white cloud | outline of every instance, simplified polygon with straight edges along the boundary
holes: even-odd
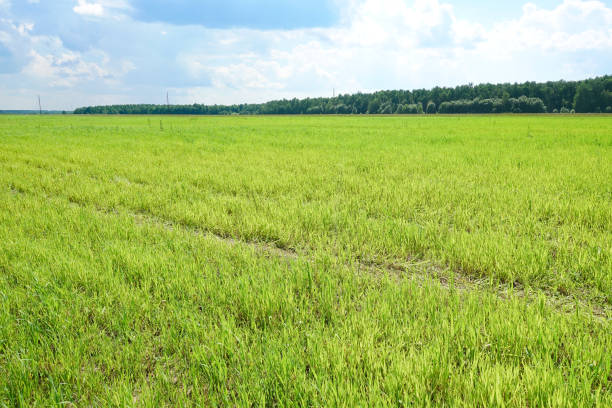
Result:
[[[69,52],[65,52],[59,55],[54,55],[50,54],[42,55],[35,51],[31,51],[29,55],[31,59],[28,65],[24,68],[23,73],[37,78],[43,80],[47,80],[49,85],[54,86],[73,86],[77,81],[101,79],[109,77],[110,73],[96,63],[84,61],[79,54]]]
[[[16,23],[10,20],[0,19],[0,42],[11,51],[12,58],[19,63],[21,80],[29,80],[33,83],[43,83],[49,87],[72,87],[79,84],[94,81],[108,82],[114,80],[134,68],[128,61],[122,61],[111,63],[110,57],[103,51],[91,50],[85,53],[77,52],[67,49],[59,38],[54,36],[37,35],[33,33],[35,28],[34,23]]]
[[[272,93],[289,96],[300,95],[318,95],[335,87],[342,92],[364,91],[386,86],[392,88],[410,86],[412,78],[419,78],[421,71],[431,64],[437,64],[456,47],[470,46],[484,35],[482,26],[457,19],[451,6],[434,0],[418,0],[412,5],[404,0],[367,0],[363,2],[350,4],[350,12],[346,12],[343,27],[284,31],[228,30],[209,31],[219,49],[195,53],[183,52],[178,60],[194,78],[207,76],[220,99],[227,100],[228,90],[242,90],[245,94],[259,91],[261,96],[255,100],[267,100]],[[236,44],[248,43],[258,38],[257,43],[265,44],[263,50],[252,49],[249,53],[230,54]]]
[[[50,87],[73,87],[79,84],[97,81],[108,84],[117,83],[117,79],[135,68],[130,61],[123,61],[117,64],[111,64],[110,58],[103,52],[95,52],[87,55],[63,49],[49,53],[41,53],[35,50],[30,51],[28,64],[24,67],[22,73],[40,82],[44,82]]]
[[[566,0],[550,10],[530,3],[524,4],[520,17],[486,24],[459,18],[454,8],[444,0],[335,0],[343,3],[341,24],[335,27],[292,30],[210,29],[200,26],[173,26],[168,24],[139,22],[129,18],[130,5],[124,0],[72,0],[74,19],[82,24],[95,25],[99,50],[82,47],[79,52],[69,49],[58,36],[37,34],[33,26],[24,22],[4,24],[0,18],[0,42],[21,59],[22,77],[67,90],[92,86],[90,92],[107,95],[124,95],[115,102],[133,99],[140,103],[159,96],[160,89],[175,83],[173,103],[225,103],[258,102],[278,98],[330,95],[333,88],[342,93],[383,89],[416,88],[467,83],[560,79],[576,79],[609,72],[612,61],[612,9],[600,1],[586,0]]]
[[[362,46],[382,46],[386,48],[397,47],[405,48],[428,47],[441,47],[456,44],[461,44],[478,39],[483,32],[481,25],[456,18],[453,7],[449,4],[441,3],[437,0],[417,0],[410,2],[403,0],[367,0],[354,6],[352,16],[348,18],[349,28],[338,33],[340,39],[345,38],[347,43]]]
[[[541,9],[530,2],[523,7],[523,16],[517,20],[498,23],[487,35],[487,41],[482,44],[482,53],[488,52],[498,55],[508,55],[513,52],[518,52],[526,50],[539,50],[551,52],[573,52],[595,50],[612,50],[612,10],[599,1],[566,0],[553,10]]]
[[[343,26],[335,28],[298,30],[287,32],[231,32],[231,43],[240,43],[247,38],[260,37],[269,47],[246,57],[242,55],[207,54],[206,58],[184,55],[181,61],[192,68],[190,72],[206,72],[212,79],[214,89],[234,88],[251,91],[260,89],[266,92],[285,92],[321,94],[334,87],[344,92],[354,92],[361,89],[406,88],[488,81],[492,82],[547,79],[577,74],[583,66],[572,53],[594,51],[612,54],[612,10],[599,1],[566,0],[553,10],[542,9],[532,4],[526,4],[519,19],[500,22],[487,29],[481,24],[457,18],[452,6],[437,0],[366,0],[350,3],[350,12],[345,13]]]
[[[74,12],[78,14],[90,16],[95,16],[100,17],[104,15],[104,7],[99,3],[87,3],[86,0],[78,0],[78,4],[73,9]]]
[[[120,11],[124,11],[130,9],[129,4],[122,0],[100,0],[92,2],[88,2],[88,0],[78,0],[78,4],[73,7],[74,12],[80,15],[94,17],[121,17]]]

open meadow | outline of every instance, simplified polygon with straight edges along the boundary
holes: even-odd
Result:
[[[612,116],[492,116],[302,116],[269,117],[71,116],[0,116],[0,406],[41,407],[135,406],[140,407],[178,406],[612,406]]]

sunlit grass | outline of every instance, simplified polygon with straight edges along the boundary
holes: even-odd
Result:
[[[78,406],[275,405],[322,405],[605,406],[612,403],[611,319],[594,316],[588,304],[608,307],[612,299],[612,121],[605,117],[372,117],[169,118],[125,117],[0,117],[0,405],[25,406],[74,405]],[[424,262],[469,279],[488,280],[490,287],[521,285],[543,294],[528,299],[508,294],[502,299],[494,291],[448,289],[433,276],[417,280],[398,271],[374,274],[360,266]],[[546,296],[575,298],[580,304],[571,315],[550,306]],[[280,248],[293,256],[259,250],[249,242]],[[219,240],[205,232],[234,240]]]

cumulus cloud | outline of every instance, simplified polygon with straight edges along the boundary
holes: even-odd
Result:
[[[59,38],[55,36],[38,35],[34,33],[35,25],[31,23],[18,23],[5,19],[0,19],[0,43],[10,51],[13,61],[19,65],[22,80],[28,79],[34,82],[44,82],[46,86],[57,87],[72,87],[84,82],[100,80],[112,80],[134,68],[128,61],[119,61],[119,64],[111,63],[110,57],[104,52],[99,50],[93,50],[86,53],[77,52],[67,49]]]
[[[226,103],[257,102],[278,98],[330,95],[333,88],[342,93],[386,89],[449,86],[470,82],[509,82],[529,80],[576,79],[605,73],[612,64],[612,9],[602,2],[593,0],[565,0],[553,8],[545,8],[532,3],[516,6],[520,13],[516,18],[484,23],[459,17],[450,0],[333,0],[342,5],[341,21],[333,27],[292,29],[220,28],[214,29],[203,26],[136,21],[131,18],[130,4],[122,0],[60,0],[66,3],[74,24],[86,33],[96,30],[95,41],[88,40],[84,47],[71,48],[59,33],[42,33],[27,19],[0,20],[0,51],[7,49],[18,64],[9,67],[23,78],[37,79],[53,87],[71,88],[89,86],[92,93],[120,95],[115,101],[158,102],[158,95],[165,95],[164,89],[172,87],[175,103]]]
[[[475,39],[482,30],[478,24],[457,20],[453,8],[450,4],[441,3],[437,0],[417,0],[410,2],[403,0],[367,0],[355,7],[348,32],[348,38],[360,45],[382,46],[391,45],[404,47],[435,47],[446,46]]]
[[[421,70],[428,65],[438,63],[451,56],[456,47],[470,47],[485,35],[482,26],[457,19],[451,6],[435,0],[419,0],[412,2],[401,0],[368,0],[349,4],[345,11],[344,24],[335,28],[282,31],[232,30],[224,40],[229,47],[195,53],[183,52],[179,60],[195,78],[204,72],[210,79],[213,86],[219,90],[224,89],[260,90],[263,96],[255,100],[265,100],[267,95],[283,92],[288,97],[305,94],[316,95],[335,87],[347,92],[364,91],[386,86],[397,88],[419,80]],[[263,48],[228,56],[234,47],[245,42],[264,44]],[[225,99],[226,92],[219,92]],[[428,68],[433,73],[437,68]]]
[[[247,32],[247,36],[270,36],[268,48],[248,58],[238,57],[226,65],[218,58],[198,59],[198,70],[209,72],[214,85],[224,86],[229,83],[248,89],[292,90],[297,93],[313,89],[317,93],[335,87],[350,92],[370,89],[448,85],[470,82],[550,79],[574,75],[581,70],[583,76],[590,72],[578,68],[583,63],[576,53],[592,51],[612,55],[612,10],[599,1],[566,0],[554,9],[544,9],[530,3],[523,6],[521,18],[494,24],[488,29],[480,23],[458,19],[451,5],[438,0],[367,0],[360,2],[351,2],[342,27],[271,33]],[[606,57],[599,55],[599,60],[606,61]],[[190,64],[188,56],[181,59]]]
[[[72,9],[75,13],[83,15],[96,16],[100,17],[104,15],[104,7],[99,3],[87,3],[86,0],[78,0],[78,4]]]
[[[73,11],[78,14],[85,16],[98,17],[121,16],[117,12],[128,10],[130,9],[129,4],[122,0],[100,0],[92,2],[88,2],[88,0],[78,0],[77,4],[73,7]]]
[[[530,2],[523,7],[523,16],[517,20],[497,24],[489,34],[486,45],[491,52],[495,49],[509,51],[518,51],[528,49],[536,49],[565,52],[574,52],[584,50],[603,50],[612,48],[612,10],[599,1],[565,0],[562,4],[552,10],[542,9]]]
[[[61,53],[40,54],[39,52],[33,50],[27,55],[30,59],[28,64],[23,69],[23,73],[39,80],[43,80],[49,85],[53,87],[71,87],[80,83],[101,80],[107,82],[112,81],[117,77],[133,69],[134,65],[126,61],[116,66],[110,66],[109,59],[106,55],[102,54],[93,60],[88,60],[81,54],[65,50]]]

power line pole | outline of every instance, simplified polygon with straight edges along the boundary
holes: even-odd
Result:
[[[42,115],[42,111],[41,102],[40,95],[38,95],[38,100],[39,110],[39,114]]]
[[[167,101],[167,106],[169,109],[169,92],[167,91],[166,99]]]

